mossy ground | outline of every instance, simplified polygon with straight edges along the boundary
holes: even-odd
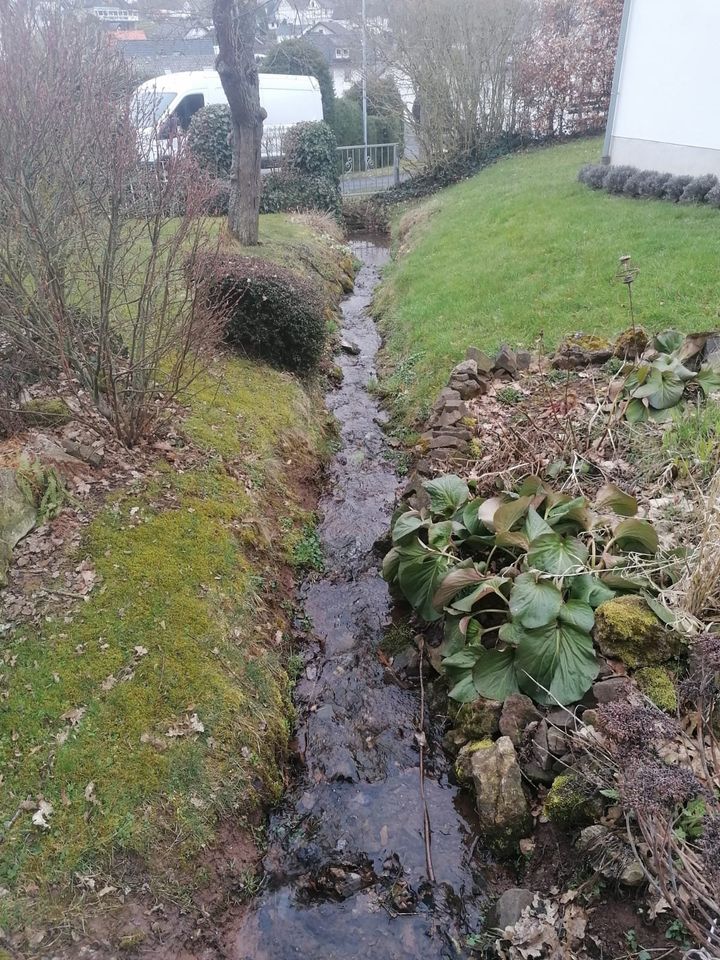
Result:
[[[194,384],[182,430],[202,453],[197,466],[182,472],[160,461],[150,477],[111,498],[87,529],[78,559],[90,558],[101,584],[67,617],[44,622],[39,630],[21,629],[5,640],[0,761],[0,823],[9,822],[0,849],[0,928],[11,929],[59,920],[88,877],[116,886],[129,867],[155,890],[169,889],[174,902],[191,902],[194,856],[213,840],[218,823],[228,814],[241,823],[282,792],[282,763],[293,723],[286,646],[282,639],[292,601],[292,552],[312,520],[297,484],[315,475],[327,440],[322,405],[296,379],[262,365],[225,357]],[[32,823],[32,811],[22,804],[42,799],[53,807],[45,829]],[[183,864],[189,872],[178,882]]]

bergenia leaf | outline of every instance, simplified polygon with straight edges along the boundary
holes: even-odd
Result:
[[[557,704],[566,705],[580,700],[591,686],[598,673],[599,665],[595,655],[592,638],[589,634],[567,624],[560,622],[540,630],[528,632],[516,649],[515,663],[520,689],[539,703],[548,705]]]
[[[432,600],[441,582],[448,570],[450,562],[446,556],[430,550],[419,552],[415,550],[411,553],[403,547],[398,568],[397,580],[404,595],[421,617],[430,622],[440,619],[442,615],[433,605]]]
[[[394,544],[398,544],[408,540],[418,533],[420,529],[429,526],[429,521],[423,518],[418,511],[409,511],[399,516],[392,529],[392,539]]]
[[[684,342],[684,336],[677,331],[670,329],[654,336],[653,341],[653,345],[658,352],[664,354],[672,354],[681,347]]]
[[[636,515],[638,508],[638,504],[636,498],[626,493],[613,483],[606,483],[598,492],[595,504],[598,510],[608,509],[620,516],[632,517]]]
[[[498,497],[492,497],[483,501],[480,505],[478,511],[478,517],[483,526],[491,532],[495,532],[494,518],[496,513],[505,503],[505,499]]]
[[[588,557],[588,550],[583,543],[574,538],[561,536],[555,532],[551,534],[546,534],[536,539],[530,546],[527,559],[529,565],[550,574],[557,576],[565,576],[582,568]]]
[[[523,519],[526,515],[533,500],[532,496],[527,496],[505,503],[495,514],[493,520],[495,528],[498,533],[506,533],[512,531]]]
[[[593,609],[589,604],[579,600],[569,600],[562,605],[558,617],[559,620],[584,632],[590,633],[595,625],[595,619]]]
[[[623,521],[616,526],[613,532],[613,540],[623,551],[653,555],[658,551],[659,541],[657,532],[647,520],[634,518]]]
[[[438,610],[442,610],[459,592],[468,587],[480,584],[488,579],[485,571],[475,565],[465,567],[456,567],[445,576],[433,598],[433,604]]]
[[[427,482],[423,486],[429,495],[431,504],[431,510],[433,514],[445,517],[450,517],[468,501],[470,494],[469,489],[465,481],[454,475],[445,475]]]
[[[545,626],[555,621],[562,605],[562,594],[551,581],[539,579],[531,573],[526,573],[516,577],[510,596],[510,612],[513,618],[529,629]]]
[[[519,692],[519,686],[515,668],[515,649],[509,649],[503,650],[497,649],[483,650],[473,669],[472,676],[478,695],[494,701],[503,701],[513,694]]]

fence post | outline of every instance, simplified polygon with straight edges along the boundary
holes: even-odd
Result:
[[[400,162],[399,147],[397,143],[394,146],[394,182],[395,186],[400,186]]]

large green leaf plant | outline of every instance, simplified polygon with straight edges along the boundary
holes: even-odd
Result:
[[[520,690],[541,704],[568,704],[581,699],[599,673],[592,636],[597,606],[619,593],[646,591],[652,584],[642,572],[644,560],[657,554],[658,536],[650,522],[637,518],[637,500],[610,483],[603,486],[591,507],[586,498],[554,491],[536,476],[527,477],[515,491],[484,499],[472,499],[468,485],[458,476],[446,475],[424,484],[430,499],[429,509],[412,510],[405,504],[395,515],[392,531],[393,546],[384,559],[384,577],[396,584],[421,618],[429,622],[445,619],[441,663],[451,683],[451,697],[460,702],[471,702],[482,696],[499,701]]]
[[[663,422],[672,418],[672,410],[682,402],[688,388],[694,386],[707,398],[709,394],[720,389],[720,376],[708,365],[704,365],[697,371],[689,369],[682,361],[682,350],[686,340],[681,333],[670,330],[656,336],[653,341],[653,346],[659,355],[654,360],[643,361],[636,365],[629,365],[622,372],[627,375],[622,387],[621,396],[624,402],[624,416],[631,424],[650,420]]]

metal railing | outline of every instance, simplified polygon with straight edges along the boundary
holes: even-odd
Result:
[[[338,148],[338,171],[343,195],[361,196],[368,195],[399,185],[401,181],[400,156],[400,147],[398,143],[381,144],[344,146]]]

